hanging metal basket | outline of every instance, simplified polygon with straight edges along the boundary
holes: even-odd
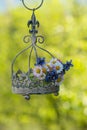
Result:
[[[53,93],[57,96],[59,92],[59,87],[62,82],[63,81],[65,72],[70,69],[71,66],[73,66],[71,62],[73,61],[66,62],[65,64],[60,61],[59,59],[54,57],[50,52],[43,48],[39,46],[38,47],[38,43],[41,43],[41,45],[44,41],[44,37],[40,35],[37,35],[38,31],[37,29],[39,26],[39,21],[36,20],[35,11],[36,10],[40,8],[43,3],[43,0],[42,0],[40,5],[36,8],[32,9],[26,6],[24,0],[22,0],[23,5],[29,10],[33,11],[32,15],[31,20],[28,21],[28,27],[32,26],[31,27],[31,29],[29,31],[29,33],[32,35],[26,35],[23,40],[26,43],[31,42],[31,45],[26,48],[17,54],[15,58],[13,59],[12,66],[12,89],[13,93],[24,95],[26,99],[29,99],[31,94],[49,94]],[[28,50],[30,50],[30,53],[28,59],[28,65],[27,72],[24,72],[21,70],[14,71],[15,61],[16,63],[17,58],[25,52]],[[45,57],[42,57],[38,56],[37,48],[43,51],[44,52],[48,53],[51,57],[50,61],[48,62],[47,62]],[[34,67],[32,69],[31,65],[32,51],[36,52],[35,53],[35,57],[36,59]]]

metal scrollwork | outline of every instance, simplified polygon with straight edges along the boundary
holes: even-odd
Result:
[[[26,35],[26,37],[25,35],[23,39],[24,43],[29,43],[31,40],[31,36],[30,35]]]
[[[40,35],[38,36],[37,37],[37,42],[41,44],[44,42],[44,37]]]

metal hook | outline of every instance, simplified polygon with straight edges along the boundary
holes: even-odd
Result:
[[[27,8],[27,9],[32,11],[33,10],[34,11],[38,9],[42,6],[44,0],[41,0],[41,2],[39,6],[35,8],[30,8],[25,4],[24,0],[22,0],[22,2],[25,8]]]

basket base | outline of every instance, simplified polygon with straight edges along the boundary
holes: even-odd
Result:
[[[58,93],[59,90],[59,86],[55,87],[57,86],[51,86],[49,87],[43,87],[29,88],[23,88],[19,87],[21,88],[13,87],[12,88],[12,92],[18,94],[24,95],[29,94],[49,94],[53,93],[56,95],[54,96],[58,96],[55,94]]]

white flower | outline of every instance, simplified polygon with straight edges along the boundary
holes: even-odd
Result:
[[[58,75],[58,78],[55,83],[56,86],[60,86],[64,79],[64,77],[60,75],[59,77]]]
[[[52,58],[50,62],[52,66],[53,65],[54,66],[57,62],[57,58]]]
[[[43,67],[42,65],[42,70],[43,74],[46,74],[47,72],[47,66],[45,64]]]
[[[33,68],[33,73],[35,77],[36,77],[40,80],[44,80],[45,79],[47,70],[46,69],[44,65],[44,67],[40,66],[35,66],[34,70]]]
[[[39,77],[40,80],[44,80],[46,76],[44,73]]]
[[[63,64],[56,58],[52,58],[52,60],[50,62],[52,66],[57,72],[58,73],[60,73],[63,69]]]
[[[34,76],[38,77],[39,78],[42,74],[42,67],[40,66],[35,66],[35,69],[34,67],[33,72]]]
[[[60,61],[56,60],[58,61],[54,64],[55,70],[56,68],[57,73],[61,73],[59,72],[63,71],[63,65]]]
[[[53,65],[49,62],[50,63],[46,63],[46,67],[47,71],[51,71],[53,69]]]

